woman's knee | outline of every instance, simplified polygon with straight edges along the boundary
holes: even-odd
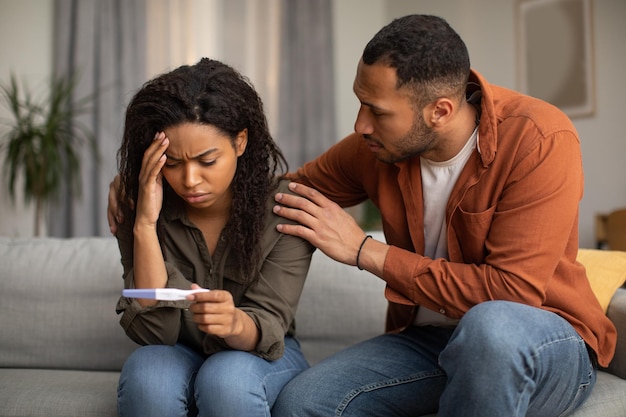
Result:
[[[262,359],[246,352],[234,351],[225,351],[214,354],[207,359],[198,373],[195,384],[196,402],[200,411],[203,416],[246,415],[254,416],[269,415],[269,410],[271,406],[268,401],[268,396],[264,379],[259,369],[259,363]]]
[[[248,415],[252,416],[269,415],[269,411],[284,386],[294,377],[308,367],[297,344],[287,343],[285,352],[281,358],[274,361],[269,361],[247,352],[235,351],[225,351],[219,352],[209,357],[202,366],[196,379],[195,390],[197,394],[196,401],[204,416],[206,410],[211,410],[211,415]]]
[[[118,408],[121,415],[137,415],[135,407],[140,406],[142,411],[154,416],[167,415],[171,416],[186,415],[193,404],[191,393],[197,367],[197,363],[185,352],[172,346],[158,345],[152,345],[139,348],[132,353],[126,361],[121,371],[118,388]]]
[[[171,346],[150,345],[138,348],[128,357],[123,366],[120,381],[126,384],[134,383],[145,386],[154,384],[157,391],[162,384],[159,382],[165,375],[162,365],[171,361],[167,358],[172,356],[171,350]]]
[[[183,346],[155,345],[148,345],[136,349],[124,363],[120,378],[120,387],[125,385],[129,389],[134,386],[146,395],[158,396],[162,393],[169,396],[179,390],[187,390],[189,385],[193,383],[196,373],[203,361],[203,357]]]

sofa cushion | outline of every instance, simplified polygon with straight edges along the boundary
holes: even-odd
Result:
[[[621,417],[626,416],[626,381],[606,372],[598,372],[597,381],[595,386],[590,396],[575,412],[571,414],[571,417]]]
[[[53,416],[76,417],[117,417],[117,384],[119,377],[119,372],[88,372],[82,371],[31,369],[0,369],[0,416],[25,417],[48,417]]]
[[[312,365],[336,352],[363,340],[382,334],[385,330],[384,326],[387,304],[384,294],[384,281],[366,271],[334,261],[318,249],[313,255],[313,260],[307,278],[296,315],[296,334],[306,358]],[[383,239],[382,234],[378,238]]]
[[[2,338],[0,345],[0,368],[39,368],[95,370],[120,370],[124,360],[137,345],[130,341],[119,324],[115,309],[123,284],[119,251],[115,238],[98,237],[65,239],[47,238],[0,238],[0,259],[7,260],[0,272],[0,292],[2,296],[2,313],[0,319]]]
[[[616,352],[614,357],[608,368],[610,372],[626,380],[626,296],[626,289],[620,287],[616,292],[607,311],[607,315],[616,326],[618,334]]]
[[[626,252],[618,251],[610,251],[590,249],[579,249],[577,260],[585,266],[591,286],[605,313],[616,290],[626,282]]]
[[[590,396],[570,417],[622,417],[626,416],[626,380],[622,380],[615,376],[605,372],[598,372],[597,382]],[[436,414],[432,414],[424,417],[436,417]]]

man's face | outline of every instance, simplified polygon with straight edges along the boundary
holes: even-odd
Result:
[[[396,69],[382,64],[366,65],[361,61],[358,66],[357,73],[353,86],[354,92],[361,103],[354,128],[357,133],[361,134],[368,142],[370,150],[375,153],[379,160],[389,163],[395,163],[424,153],[434,148],[438,140],[438,136],[425,122],[420,109],[415,109],[410,97],[406,92],[396,88],[397,82]]]

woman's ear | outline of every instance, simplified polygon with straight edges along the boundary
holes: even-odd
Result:
[[[235,149],[237,157],[241,156],[244,153],[247,146],[248,136],[248,132],[247,128],[239,132],[235,140]]]

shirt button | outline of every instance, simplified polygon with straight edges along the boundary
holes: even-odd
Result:
[[[439,309],[439,313],[441,314],[445,314],[446,311],[442,308],[443,309]]]

